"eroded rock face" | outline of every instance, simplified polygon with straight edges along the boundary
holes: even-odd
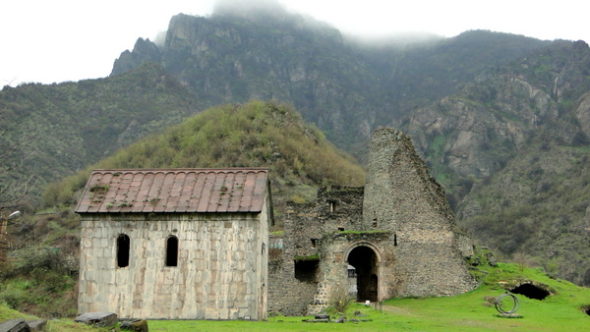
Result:
[[[505,163],[525,142],[532,132],[557,115],[557,107],[548,94],[518,76],[506,75],[483,81],[468,87],[456,96],[445,98],[432,106],[415,111],[409,119],[407,129],[409,134],[416,140],[417,148],[425,154],[436,158],[431,162],[445,165],[461,176],[487,177],[502,167]]]
[[[117,75],[132,70],[140,65],[148,62],[159,63],[161,60],[161,52],[156,44],[148,39],[139,38],[136,43],[132,52],[127,50],[122,53],[119,58],[115,60],[111,74],[112,75]]]
[[[590,91],[581,97],[579,104],[575,112],[576,117],[582,129],[586,136],[590,137]]]

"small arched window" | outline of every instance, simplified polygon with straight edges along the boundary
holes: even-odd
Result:
[[[175,236],[171,236],[167,238],[166,247],[166,260],[165,262],[166,266],[177,266],[178,260],[178,238]]]
[[[117,238],[117,266],[120,267],[126,267],[129,265],[130,249],[130,237],[125,234],[120,234]]]

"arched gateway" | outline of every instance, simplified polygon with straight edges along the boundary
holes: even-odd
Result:
[[[359,245],[350,250],[347,256],[347,262],[355,268],[355,272],[354,277],[356,277],[357,301],[361,301],[363,302],[367,300],[374,302],[378,301],[378,284],[379,280],[378,273],[378,257],[374,250],[368,246],[364,245]]]

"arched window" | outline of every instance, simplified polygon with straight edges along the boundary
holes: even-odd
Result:
[[[126,267],[129,265],[130,249],[130,237],[125,234],[120,234],[117,239],[117,266],[120,267]]]
[[[178,238],[175,236],[171,236],[167,238],[166,247],[166,260],[165,262],[166,266],[177,266],[178,260]]]

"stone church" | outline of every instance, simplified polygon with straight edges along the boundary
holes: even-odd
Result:
[[[284,231],[269,233],[269,227],[274,224],[268,170],[259,168],[211,169],[99,170],[92,172],[76,210],[82,220],[79,301],[79,311],[112,311],[123,317],[186,319],[264,319],[269,311],[290,315],[320,312],[327,307],[333,297],[343,292],[361,301],[380,301],[392,297],[456,295],[473,289],[476,284],[467,271],[463,258],[473,254],[472,242],[456,225],[442,189],[429,175],[426,166],[416,153],[409,137],[396,130],[385,128],[374,132],[371,143],[366,186],[361,188],[337,187],[321,189],[315,202],[289,205],[284,217]]]
[[[92,172],[76,210],[81,215],[81,246],[78,312],[107,311],[117,313],[120,317],[182,319],[264,319],[267,313],[268,257],[268,229],[273,219],[267,169],[242,168],[238,169],[215,169],[97,170]]]

